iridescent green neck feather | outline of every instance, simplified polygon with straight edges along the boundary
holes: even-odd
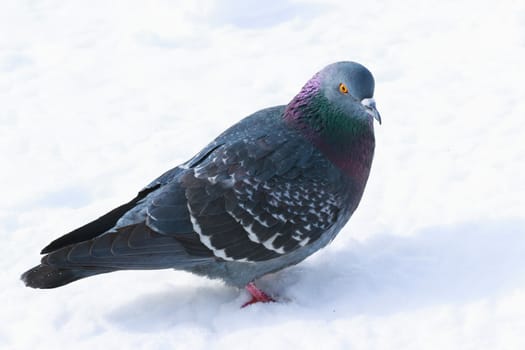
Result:
[[[356,110],[354,115],[349,115],[340,110],[326,99],[321,92],[318,76],[314,76],[288,105],[285,110],[283,117],[286,123],[299,131],[309,140],[319,148],[322,153],[347,175],[360,182],[366,183],[372,162],[375,144],[373,125],[371,120],[362,115],[362,111]]]

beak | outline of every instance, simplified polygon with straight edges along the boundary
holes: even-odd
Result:
[[[367,111],[372,117],[378,121],[381,126],[381,117],[379,113],[376,108],[376,104],[374,98],[366,98],[362,100],[361,99],[361,104],[365,107]]]

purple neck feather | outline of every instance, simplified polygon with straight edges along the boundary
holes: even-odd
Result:
[[[337,119],[337,111],[333,109],[320,93],[321,81],[319,73],[313,76],[287,106],[283,115],[285,122],[292,127],[298,130],[320,150],[328,159],[350,177],[364,186],[367,181],[373,157],[375,142],[372,126],[366,125],[361,121],[347,116]],[[338,125],[336,120],[344,121]],[[333,123],[331,128],[326,125]],[[335,138],[334,132],[338,134]]]

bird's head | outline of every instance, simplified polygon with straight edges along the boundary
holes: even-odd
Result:
[[[375,101],[373,97],[374,93],[375,82],[371,73],[367,68],[360,64],[355,62],[337,62],[326,67],[318,73],[319,85],[319,91],[329,102],[333,106],[349,116],[357,118],[364,116],[360,111],[366,111],[368,116],[374,118],[381,124],[381,118],[379,113],[376,108]]]
[[[375,101],[373,97],[375,84],[373,76],[367,68],[356,62],[345,61],[331,64],[327,66],[311,78],[289,104],[285,116],[288,120],[308,121],[314,124],[308,123],[315,129],[327,127],[339,129],[349,122],[364,122],[371,127],[374,118],[381,124],[381,117],[376,108]]]

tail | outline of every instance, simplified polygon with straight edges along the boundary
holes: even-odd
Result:
[[[83,278],[105,273],[121,270],[141,270],[162,269],[191,266],[210,260],[210,256],[190,256],[182,245],[175,237],[155,232],[143,222],[120,228],[87,240],[75,242],[48,252],[49,246],[43,250],[49,253],[42,257],[41,264],[25,272],[21,277],[22,281],[29,287],[46,289],[59,287]],[[66,243],[72,243],[68,239]]]
[[[99,269],[87,270],[76,269],[60,268],[41,264],[36,266],[22,274],[21,279],[25,284],[27,286],[32,288],[47,289],[56,288],[70,283],[83,278],[103,273],[110,272],[114,270],[103,270]]]

